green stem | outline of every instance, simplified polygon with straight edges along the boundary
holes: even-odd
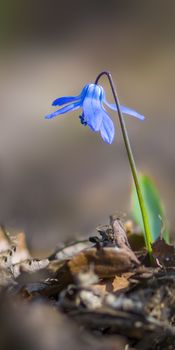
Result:
[[[118,96],[115,87],[112,77],[112,76],[109,72],[105,71],[99,74],[94,84],[98,84],[99,79],[104,75],[106,75],[109,81],[110,85],[116,105],[119,118],[120,125],[121,127],[125,145],[129,162],[131,169],[135,185],[138,198],[142,216],[145,232],[145,242],[148,253],[151,257],[152,251],[152,237],[150,229],[149,222],[143,197],[141,189],[139,182],[137,171],[132,151],[127,131],[121,109]]]

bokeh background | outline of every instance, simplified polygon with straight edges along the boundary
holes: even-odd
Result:
[[[77,111],[49,121],[44,120],[44,115],[52,111],[51,101],[59,96],[79,93],[84,84],[92,82],[101,70],[111,70],[122,104],[135,109],[145,115],[146,119],[143,123],[126,116],[127,125],[138,168],[154,178],[167,208],[167,215],[173,229],[174,223],[174,195],[175,159],[174,155],[175,139],[174,133],[175,125],[175,73],[175,2],[171,0],[149,0],[145,1],[135,0],[63,0],[29,0],[0,0],[0,34],[1,44],[0,67],[0,103],[1,107],[0,122],[0,221],[10,229],[17,230],[22,229],[26,232],[29,242],[34,250],[52,250],[61,238],[91,233],[99,223],[107,222],[109,213],[117,212],[130,214],[130,199],[131,177],[119,126],[115,114],[112,114],[117,130],[115,141],[112,145],[105,145],[99,135],[80,125]],[[113,100],[105,79],[101,83],[106,88],[109,101]]]

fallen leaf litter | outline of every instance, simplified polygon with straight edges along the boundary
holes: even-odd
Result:
[[[82,340],[84,348],[102,349],[99,344],[101,338],[104,342],[104,349],[133,349],[175,349],[175,260],[174,247],[166,244],[160,237],[153,245],[154,267],[146,263],[146,251],[133,251],[130,235],[127,237],[125,229],[118,218],[111,216],[109,225],[97,227],[98,235],[85,240],[76,241],[59,248],[50,256],[43,259],[36,259],[32,257],[26,245],[24,233],[20,233],[14,237],[9,235],[3,227],[0,228],[0,305],[7,308],[8,312],[14,316],[15,312],[23,317],[24,308],[28,310],[40,307],[43,313],[46,307],[56,318],[63,317],[63,323],[68,321],[71,327],[75,327],[75,334]],[[0,326],[3,321],[0,316]],[[59,338],[54,341],[59,343]],[[82,348],[82,344],[76,346]]]

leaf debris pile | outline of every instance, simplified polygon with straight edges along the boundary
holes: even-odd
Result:
[[[0,339],[1,349],[23,348],[27,349],[48,350],[61,348],[70,349],[113,349],[128,350],[175,349],[175,260],[174,247],[165,243],[160,237],[153,245],[154,266],[150,266],[147,261],[145,251],[134,251],[131,243],[132,239],[126,235],[126,231],[118,218],[111,216],[109,225],[97,227],[98,235],[85,240],[73,242],[56,250],[51,256],[44,259],[33,259],[26,245],[24,232],[13,237],[9,235],[3,227],[0,228],[0,322],[1,332]]]

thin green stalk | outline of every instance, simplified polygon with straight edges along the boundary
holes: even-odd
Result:
[[[125,145],[129,162],[135,185],[138,198],[143,220],[145,232],[145,242],[148,253],[151,257],[152,253],[152,238],[150,229],[149,222],[143,197],[141,189],[139,182],[137,171],[132,151],[128,135],[120,105],[119,100],[111,74],[106,71],[102,71],[98,76],[95,82],[97,85],[99,80],[103,75],[106,75],[109,81],[110,85],[116,105],[119,118],[120,125],[121,127]]]

